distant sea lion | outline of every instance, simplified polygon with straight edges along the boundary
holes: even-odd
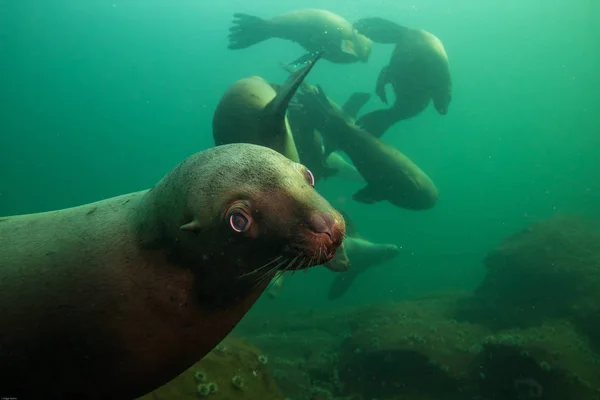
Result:
[[[0,224],[0,385],[2,396],[23,399],[131,399],[142,395],[169,381],[200,359],[226,336],[255,302],[277,270],[300,269],[323,263],[332,258],[343,238],[345,227],[343,219],[313,188],[310,173],[302,166],[265,147],[248,144],[232,144],[212,148],[196,154],[183,161],[151,189],[116,197],[77,207],[42,213],[7,217]]]
[[[347,154],[358,171],[368,184],[353,195],[353,200],[367,204],[371,204],[386,200],[399,207],[414,210],[425,210],[434,207],[438,198],[438,191],[431,179],[415,164],[401,152],[372,135],[356,126],[353,118],[345,113],[342,108],[329,99],[319,85],[308,90],[303,89],[299,96],[299,100],[315,122],[319,125],[319,130],[324,136],[326,140],[326,155],[338,148]]]
[[[400,249],[395,244],[377,244],[360,238],[352,221],[347,214],[342,212],[346,225],[347,236],[345,237],[344,242],[347,256],[351,263],[351,267],[347,271],[338,273],[331,285],[328,294],[328,300],[334,300],[343,296],[354,282],[358,276],[373,266],[381,264],[390,261],[399,255]]]
[[[351,174],[354,167],[347,163],[337,154],[325,157],[322,137],[316,128],[314,121],[308,116],[301,103],[296,102],[294,107],[288,108],[288,117],[291,130],[301,163],[309,168],[313,173],[317,184],[321,179],[325,179],[335,175],[342,174],[342,178],[348,179]],[[370,99],[371,95],[367,93],[356,92],[349,97],[342,107],[345,113],[355,118],[359,111]],[[274,90],[279,94],[282,90],[282,86],[274,83],[270,83]],[[291,74],[295,72],[288,66],[280,62],[280,66]],[[299,86],[310,90],[310,85],[303,81]]]
[[[346,252],[343,242],[337,249],[333,258],[321,265],[333,272],[344,272],[350,270],[350,261]],[[279,295],[283,287],[285,279],[284,271],[278,271],[276,275],[271,280],[266,290],[266,294],[271,298],[277,298]]]
[[[388,103],[384,85],[388,83],[392,85],[396,98],[393,106],[388,109],[373,111],[362,116],[357,120],[357,125],[378,137],[382,136],[388,128],[399,121],[413,117],[422,112],[432,99],[438,114],[446,115],[452,95],[452,82],[447,54],[443,45],[439,38],[424,30],[407,28],[382,18],[366,18],[355,22],[354,27],[359,31],[378,43],[396,44],[388,66],[382,69],[377,80],[376,92],[384,103]]]
[[[364,178],[360,174],[354,165],[350,163],[345,159],[342,156],[338,151],[333,151],[326,159],[326,164],[328,168],[335,171],[335,177],[342,180],[365,183]]]
[[[315,122],[307,114],[300,105],[289,112],[289,117],[292,133],[297,147],[301,162],[313,171],[317,182],[324,179],[343,173],[348,173],[348,167],[352,167],[339,158],[339,155],[325,155],[322,137],[316,128]],[[342,107],[345,113],[351,116],[355,116],[363,105],[368,101],[371,95],[364,93],[353,93]]]
[[[358,276],[373,266],[384,263],[393,259],[399,254],[400,250],[395,244],[377,244],[363,239],[352,237],[347,237],[344,241],[345,247],[352,266],[348,271],[338,273],[330,287],[328,295],[328,300],[334,300],[343,296],[347,291]]]
[[[279,38],[295,42],[302,46],[308,53],[296,60],[293,64],[301,64],[307,61],[312,53],[324,51],[323,58],[334,63],[353,63],[358,61],[367,62],[372,49],[372,41],[355,30],[350,22],[338,15],[327,10],[315,9],[303,9],[289,12],[269,19],[265,19],[241,13],[235,13],[233,25],[230,29],[228,49],[243,49],[272,38]]]
[[[214,140],[216,145],[235,143],[251,143],[268,147],[282,154],[292,161],[299,162],[299,157],[286,115],[286,111],[290,101],[303,80],[321,56],[321,54],[317,54],[311,62],[302,69],[291,74],[284,85],[276,92],[269,83],[259,76],[253,76],[239,80],[229,87],[221,99],[214,113],[212,123]]]

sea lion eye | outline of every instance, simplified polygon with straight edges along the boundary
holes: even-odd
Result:
[[[251,220],[249,216],[245,212],[238,210],[236,210],[229,215],[229,223],[232,229],[237,232],[241,233],[247,231],[251,224]]]
[[[304,173],[306,179],[309,184],[314,187],[315,183],[315,179],[313,173],[309,170],[307,169],[306,168]]]

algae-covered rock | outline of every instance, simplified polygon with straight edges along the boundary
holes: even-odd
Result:
[[[195,400],[203,398],[211,400],[248,399],[283,400],[284,397],[271,374],[269,364],[264,359],[264,354],[256,347],[241,339],[228,337],[200,361],[170,382],[142,397],[138,400]]]
[[[594,400],[600,396],[600,358],[593,352],[585,338],[577,334],[576,330],[566,321],[552,321],[541,326],[522,330],[511,330],[498,332],[485,338],[483,342],[483,352],[473,364],[471,374],[474,378],[478,374],[479,393],[487,398],[500,399],[530,399],[537,398],[551,400],[575,399],[580,400]]]
[[[443,317],[448,312],[446,303],[442,298],[408,302],[401,302],[372,314],[372,318],[367,320],[342,342],[339,366],[340,378],[344,386],[343,392],[347,394],[356,393],[382,399],[390,398],[423,399],[461,399],[470,391],[473,384],[469,375],[472,363],[480,354],[483,349],[480,342],[488,333],[485,328],[467,323],[462,323]]]
[[[487,268],[487,275],[471,297],[461,302],[457,314],[458,319],[480,323],[495,329],[503,329],[515,327],[528,327],[538,325],[548,318],[572,318],[575,309],[580,309],[586,304],[600,304],[600,235],[588,224],[579,218],[563,216],[558,216],[547,220],[538,222],[508,237],[494,250],[489,253],[484,261]],[[593,314],[599,310],[594,307],[587,307],[587,314],[594,319]],[[582,320],[586,319],[587,315],[581,315]]]

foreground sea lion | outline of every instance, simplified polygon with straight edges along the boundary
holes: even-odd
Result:
[[[353,200],[367,204],[373,204],[385,200],[398,207],[414,210],[425,210],[434,207],[438,199],[438,191],[431,179],[415,164],[401,152],[362,129],[356,126],[354,119],[343,111],[344,110],[328,98],[320,86],[313,86],[310,90],[304,89],[299,94],[299,101],[317,124],[325,139],[326,156],[338,148],[347,154],[358,171],[368,184],[353,195]]]
[[[279,38],[295,42],[302,46],[308,53],[293,62],[293,64],[301,64],[307,61],[312,53],[324,51],[323,58],[335,63],[353,63],[358,61],[367,62],[372,49],[372,41],[355,30],[350,22],[338,15],[327,10],[315,9],[303,9],[289,12],[269,19],[265,19],[241,13],[235,13],[233,25],[230,29],[228,49],[243,49],[271,38]]]
[[[252,143],[268,147],[282,154],[296,163],[300,160],[286,114],[289,103],[306,76],[321,56],[319,52],[311,62],[302,69],[292,73],[283,86],[276,92],[270,84],[259,76],[253,76],[242,79],[230,86],[222,97],[214,113],[212,123],[214,140],[216,145],[235,143]]]
[[[443,115],[447,114],[452,95],[452,82],[447,54],[441,41],[434,35],[424,30],[407,28],[382,18],[365,18],[356,22],[353,27],[377,43],[396,44],[388,65],[382,69],[377,80],[376,92],[384,103],[388,104],[385,88],[386,84],[391,84],[395,95],[395,102],[392,108],[374,111],[361,116],[356,124],[379,138],[396,122],[416,116],[424,110],[432,99],[435,108],[439,114]]]
[[[302,166],[265,147],[248,144],[231,144],[212,148],[196,154],[183,161],[151,189],[72,208],[42,213],[0,218],[0,388],[2,396],[23,399],[131,399],[142,395],[169,381],[200,359],[227,335],[258,298],[277,271],[299,269],[321,264],[332,258],[343,238],[345,227],[343,219],[313,188],[309,172]]]

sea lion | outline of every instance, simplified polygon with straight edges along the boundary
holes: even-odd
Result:
[[[334,176],[337,178],[348,181],[365,183],[364,178],[360,174],[354,165],[347,161],[338,151],[334,151],[329,154],[325,161],[328,168],[336,172]]]
[[[290,101],[307,75],[321,56],[319,52],[311,62],[302,69],[291,74],[284,85],[276,92],[269,83],[259,76],[252,76],[239,80],[229,87],[221,99],[214,113],[212,124],[214,141],[217,146],[232,143],[251,143],[268,147],[282,154],[294,162],[299,162],[299,157],[286,115],[286,111]]]
[[[306,111],[302,108],[302,104],[296,101],[295,106],[288,110],[288,117],[292,133],[300,159],[300,162],[312,171],[315,177],[317,183],[322,179],[338,175],[342,178],[348,179],[352,174],[352,169],[356,171],[353,166],[346,162],[337,154],[333,154],[328,157],[324,157],[324,150],[323,141],[321,135],[316,128],[314,121],[307,115]],[[360,110],[370,100],[371,96],[369,93],[355,92],[346,100],[342,107],[345,113],[355,118]],[[290,67],[280,62],[280,66],[288,73],[293,74],[294,72]],[[304,80],[299,87],[309,90],[311,86]],[[271,86],[279,93],[282,89],[280,85],[272,83]]]
[[[337,155],[324,156],[324,147],[322,138],[314,123],[300,105],[288,112],[291,129],[298,151],[301,163],[307,166],[315,175],[315,182],[345,173],[351,173],[352,166],[347,163]],[[352,94],[342,108],[348,115],[355,116],[360,108],[367,102],[371,95],[358,92]]]
[[[305,49],[308,53],[293,62],[293,64],[301,64],[307,61],[312,53],[324,51],[323,58],[334,63],[342,63],[367,62],[372,51],[372,41],[365,36],[357,32],[349,21],[330,11],[319,9],[302,9],[289,12],[269,19],[265,19],[242,13],[235,13],[233,25],[230,29],[228,48],[233,50],[246,48],[271,38],[279,38],[296,42]]]
[[[229,87],[219,102],[213,116],[213,137],[217,146],[232,143],[252,143],[268,147],[282,154],[294,162],[300,161],[286,114],[290,101],[306,76],[321,57],[319,52],[310,63],[303,68],[291,74],[277,93],[268,82],[259,76],[253,76],[239,80]]]
[[[377,244],[361,238],[360,237],[352,220],[346,213],[341,212],[345,221],[347,234],[344,241],[347,256],[350,260],[352,266],[346,271],[338,273],[331,285],[328,294],[328,300],[334,300],[340,298],[345,294],[358,276],[373,266],[381,264],[390,261],[398,256],[400,252],[400,248],[393,244]]]
[[[364,130],[357,127],[353,118],[345,113],[342,108],[328,98],[321,87],[317,85],[309,90],[304,89],[298,94],[299,100],[315,122],[319,125],[319,130],[324,136],[326,140],[326,155],[338,148],[349,156],[353,164],[368,184],[353,195],[353,200],[367,204],[371,204],[386,200],[392,204],[399,207],[412,210],[425,210],[434,207],[438,198],[438,191],[431,179],[415,164],[406,156],[395,148],[387,144]]]
[[[345,247],[352,266],[347,271],[338,273],[331,285],[328,294],[328,300],[336,300],[344,295],[355,280],[357,276],[369,269],[370,267],[384,263],[393,259],[398,255],[400,251],[399,247],[393,244],[377,244],[364,239],[347,236],[344,241]]]
[[[376,93],[384,103],[388,104],[385,88],[385,84],[391,84],[395,95],[395,103],[391,108],[373,111],[365,114],[358,119],[357,125],[376,136],[381,137],[389,127],[401,120],[411,118],[422,112],[432,99],[435,108],[439,114],[446,115],[452,96],[452,82],[448,58],[446,51],[441,40],[431,33],[421,29],[411,29],[381,18],[365,18],[356,22],[354,26],[358,31],[364,34],[377,43],[394,43],[395,47],[388,65],[382,69],[377,80]]]
[[[314,190],[310,171],[273,150],[250,144],[232,144],[211,148],[187,158],[150,189],[68,209],[4,218],[0,224],[0,384],[3,396],[21,399],[131,399],[142,395],[169,381],[200,359],[226,336],[255,302],[277,270],[299,269],[323,263],[332,258],[342,241],[345,229],[343,218]]]

